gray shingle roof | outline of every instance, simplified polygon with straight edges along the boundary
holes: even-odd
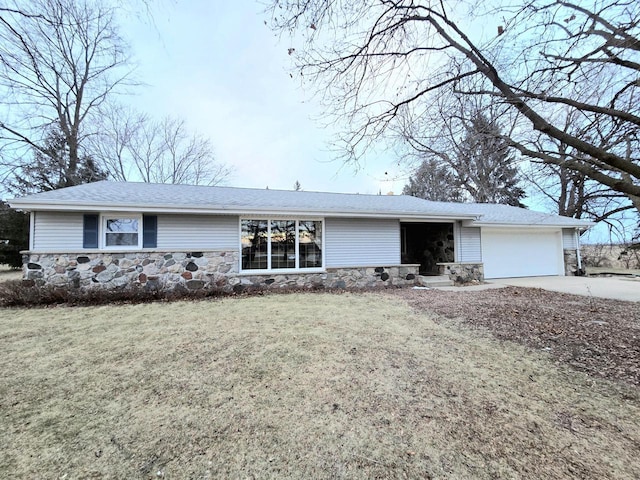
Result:
[[[405,195],[391,196],[236,188],[101,181],[27,196],[8,201],[12,207],[27,210],[72,210],[79,211],[106,210],[115,211],[120,210],[150,212],[235,214],[301,214],[323,216],[349,216],[360,217],[371,216],[409,218],[443,218],[468,220],[478,224],[561,226],[587,227],[592,223],[504,205],[486,204],[470,204],[428,201]]]

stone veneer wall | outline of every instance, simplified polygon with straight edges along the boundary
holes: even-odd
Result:
[[[24,264],[26,282],[32,281],[38,285],[70,286],[77,288],[116,288],[131,284],[141,285],[151,289],[162,289],[171,290],[178,285],[195,290],[211,284],[223,287],[228,281],[228,275],[237,272],[238,254],[232,251],[209,251],[205,252],[117,252],[58,254],[27,254]]]
[[[564,260],[565,276],[574,276],[578,270],[577,249],[564,249]]]
[[[482,283],[484,280],[484,271],[482,263],[439,263],[440,274],[449,276],[450,279],[457,284],[474,283]]]
[[[394,265],[390,266],[329,268],[320,273],[264,273],[252,275],[238,273],[238,251],[206,251],[202,252],[112,252],[60,254],[46,253],[28,253],[24,259],[24,277],[27,284],[38,285],[68,286],[75,288],[120,288],[130,285],[137,285],[148,289],[173,290],[189,290],[216,289],[224,291],[239,291],[247,287],[275,288],[280,287],[294,287],[365,288],[389,285],[399,286],[415,284],[419,265]]]

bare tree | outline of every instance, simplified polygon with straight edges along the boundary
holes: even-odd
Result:
[[[186,183],[210,185],[218,184],[225,180],[230,174],[229,168],[214,161],[213,149],[209,140],[197,134],[191,134],[187,131],[184,120],[168,117],[158,122],[149,122],[143,125],[139,135],[134,137],[129,150],[138,173],[144,182],[167,183]]]
[[[92,116],[109,95],[125,83],[131,72],[126,44],[118,34],[114,19],[114,8],[98,0],[32,0],[28,2],[9,1],[0,11],[0,101],[5,107],[0,118],[0,138],[4,166],[7,171],[20,166],[26,146],[47,155],[47,134],[53,129],[61,134],[68,152],[63,174],[63,186],[74,184],[82,153],[83,141],[90,132],[89,124]]]
[[[434,176],[442,177],[437,170],[445,168],[449,171],[449,184],[460,192],[460,200],[487,203],[501,203],[520,206],[525,193],[520,184],[522,180],[516,161],[516,153],[508,142],[509,134],[513,129],[514,120],[507,109],[481,96],[467,96],[452,92],[446,95],[440,95],[428,110],[417,116],[411,111],[405,111],[399,117],[399,138],[410,148],[408,158],[432,158],[438,160],[421,166],[423,178],[429,175],[424,171],[428,164]],[[504,133],[503,121],[506,125],[507,134]]]
[[[89,147],[94,155],[114,179],[122,181],[139,181],[157,183],[180,183],[210,185],[220,184],[227,180],[231,173],[230,168],[226,165],[216,161],[210,140],[202,136],[188,131],[184,120],[168,117],[158,121],[119,105],[108,105],[101,109],[100,131],[91,137]]]
[[[106,102],[99,108],[99,114],[96,119],[96,128],[94,133],[86,139],[86,144],[91,153],[114,180],[125,181],[134,179],[137,173],[137,168],[131,157],[130,150],[138,143],[137,138],[145,124],[150,121],[149,117],[121,104],[113,102]]]
[[[595,0],[590,7],[564,0],[534,0],[494,10],[481,21],[495,23],[497,35],[488,39],[463,26],[470,12],[464,10],[461,2],[418,2],[411,0],[312,0],[305,2],[278,0],[271,4],[272,25],[279,31],[299,32],[306,42],[291,48],[297,59],[303,78],[321,82],[336,114],[344,116],[350,126],[344,137],[346,161],[355,161],[370,144],[396,126],[398,119],[408,110],[419,116],[443,92],[455,92],[463,95],[488,97],[512,111],[519,122],[505,139],[523,155],[578,172],[616,192],[625,194],[640,211],[640,108],[638,75],[640,71],[640,3],[626,0]],[[532,133],[566,144],[571,150],[569,158],[536,149]],[[568,109],[583,117],[583,135],[567,131],[562,122]],[[476,20],[483,3],[472,4]]]

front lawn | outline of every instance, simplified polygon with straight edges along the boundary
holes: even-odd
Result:
[[[494,337],[486,330],[412,308],[403,297],[381,293],[269,295],[204,301],[89,307],[0,310],[0,478],[567,478],[640,478],[640,395],[637,387],[590,376],[554,362],[552,356]]]

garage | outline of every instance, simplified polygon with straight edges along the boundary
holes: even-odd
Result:
[[[485,278],[500,278],[555,275],[564,275],[564,265],[561,230],[523,229],[495,229],[483,227],[481,233],[482,258]]]

